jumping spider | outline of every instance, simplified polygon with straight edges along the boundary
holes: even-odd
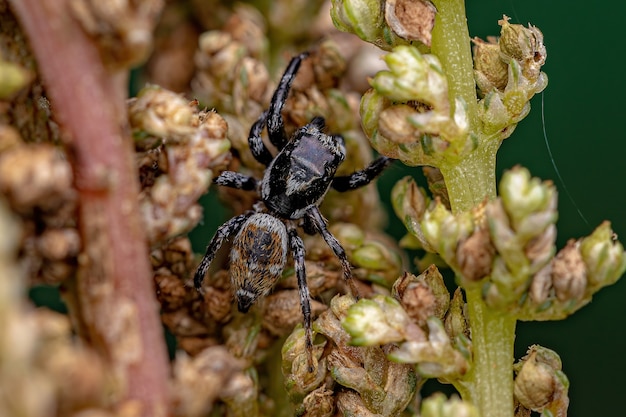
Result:
[[[294,78],[303,59],[309,55],[305,52],[292,58],[274,93],[269,107],[251,127],[248,141],[251,152],[256,159],[267,167],[261,180],[232,171],[224,171],[214,180],[216,184],[238,189],[256,191],[261,198],[253,209],[235,217],[220,226],[208,246],[205,254],[195,273],[194,286],[200,291],[205,275],[219,248],[228,237],[235,234],[230,255],[230,276],[240,312],[247,312],[258,298],[267,295],[278,281],[286,264],[288,251],[292,252],[297,279],[304,322],[305,336],[309,367],[312,371],[312,339],[310,297],[305,270],[305,249],[303,241],[297,233],[297,228],[301,227],[309,234],[320,233],[339,260],[343,270],[343,275],[353,294],[358,295],[352,279],[351,268],[344,250],[336,238],[328,231],[326,221],[320,212],[319,207],[330,187],[341,192],[355,189],[366,185],[379,175],[393,160],[386,157],[379,157],[364,169],[347,176],[335,176],[338,167],[345,158],[346,152],[343,137],[336,135],[329,135],[323,132],[325,125],[323,117],[316,117],[308,124],[298,129],[291,138],[287,138],[281,113]],[[274,157],[262,141],[261,132],[266,125],[271,143],[279,150]]]

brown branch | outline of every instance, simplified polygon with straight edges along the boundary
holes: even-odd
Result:
[[[167,416],[167,383],[168,373],[166,351],[154,293],[147,246],[138,210],[137,198],[139,190],[131,143],[128,133],[125,108],[125,75],[111,73],[104,66],[94,41],[86,36],[70,11],[68,0],[9,0],[29,38],[56,118],[60,123],[69,153],[73,155],[74,172],[80,197],[80,214],[79,225],[83,241],[83,250],[76,286],[76,315],[83,326],[84,336],[109,360],[120,387],[118,405],[134,415],[151,416]]]

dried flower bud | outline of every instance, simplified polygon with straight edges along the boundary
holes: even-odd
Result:
[[[384,9],[385,20],[393,32],[403,39],[410,41],[417,40],[428,46],[431,46],[431,33],[434,26],[437,9],[429,0],[386,0]]]
[[[479,227],[466,239],[458,243],[456,258],[462,278],[465,282],[475,282],[485,277],[491,273],[492,264],[495,254],[495,248],[491,242],[488,229],[484,227]]]
[[[262,322],[263,328],[269,331],[273,336],[282,336],[292,331],[293,328],[302,321],[300,298],[298,290],[283,290],[274,293],[266,297]],[[328,308],[322,303],[312,299],[310,303],[312,316],[315,317]]]
[[[443,323],[437,317],[431,317],[427,320],[428,330],[428,341],[409,340],[401,344],[398,349],[389,355],[395,361],[406,363],[414,363],[419,374],[425,377],[434,378],[441,378],[450,382],[464,375],[469,368],[468,360],[463,353],[454,346],[445,330]]]
[[[151,0],[137,4],[133,2],[103,2],[95,0],[75,0],[68,3],[72,12],[86,32],[98,41],[98,45],[106,63],[117,68],[127,68],[142,62],[151,51],[153,30],[164,4],[161,0]]]
[[[310,417],[333,417],[335,414],[335,395],[334,391],[327,389],[324,385],[310,392],[303,400],[301,408],[296,411],[296,415],[300,415]]]
[[[305,331],[300,325],[293,330],[283,345],[281,352],[282,356],[282,372],[285,379],[285,388],[291,401],[295,403],[299,403],[311,392],[320,387],[326,377],[326,359],[321,359],[322,350],[319,346],[314,347],[313,358],[315,372],[309,372],[308,354],[305,342]]]
[[[498,23],[502,28],[499,43],[502,53],[514,59],[520,63],[523,69],[523,74],[532,82],[536,81],[539,75],[541,66],[544,64],[547,57],[546,49],[543,43],[543,35],[537,27],[530,25],[526,28],[521,25],[508,23],[509,18],[505,16]]]
[[[470,334],[470,330],[468,320],[465,311],[465,304],[460,286],[456,288],[444,320],[444,326],[447,333],[451,339],[462,336],[469,338]]]
[[[443,176],[441,172],[438,168],[427,166],[423,166],[422,171],[427,180],[428,187],[434,199],[439,199],[443,203],[446,208],[450,209],[451,207],[449,199],[448,192]]]
[[[473,51],[476,82],[481,92],[485,95],[495,89],[503,92],[508,82],[508,65],[502,59],[499,44],[492,38],[488,38],[487,42],[475,37],[472,41],[474,45]]]
[[[427,241],[422,231],[420,223],[423,218],[430,201],[423,190],[416,185],[415,180],[408,176],[396,182],[392,190],[391,195],[392,205],[397,216],[402,220],[410,234],[414,236],[422,247],[427,251],[434,252],[435,250]]]
[[[551,415],[566,415],[569,402],[567,395],[569,381],[561,369],[561,362],[559,356],[552,350],[535,345],[529,348],[527,355],[514,365],[514,370],[516,374],[514,385],[514,396],[524,407],[537,412],[552,411]]]
[[[204,350],[192,359],[185,354],[179,353],[174,364],[173,374],[174,378],[173,384],[174,410],[175,415],[182,416],[198,417],[209,413],[214,403],[220,396],[226,384],[243,371],[245,365],[244,361],[237,359],[231,355],[225,347],[215,346]]]
[[[36,208],[44,212],[50,212],[58,210],[62,206],[76,198],[76,193],[73,187],[73,176],[71,167],[63,153],[52,145],[41,143],[36,144],[17,146],[7,150],[0,155],[0,192],[5,195],[14,210],[21,213],[29,213]]]
[[[437,393],[425,399],[424,400],[421,407],[421,417],[479,417],[479,410],[473,405],[460,399],[456,396],[452,396],[450,399],[446,399],[444,394],[440,393]]]
[[[384,50],[389,50],[394,46],[408,43],[397,36],[385,22],[380,1],[376,0],[332,0],[331,17],[336,28],[344,32],[354,33],[362,39],[375,45]]]
[[[443,319],[448,309],[450,302],[450,295],[446,287],[442,276],[436,266],[432,265],[418,276],[408,273],[406,273],[394,283],[392,294],[401,304],[411,319],[421,327],[425,327],[427,318],[433,316]]]
[[[575,240],[571,239],[567,243],[566,247],[559,251],[552,262],[552,275],[553,285],[557,299],[562,302],[566,301],[579,301],[584,297],[587,285],[587,273],[585,264],[579,250],[579,245]]]

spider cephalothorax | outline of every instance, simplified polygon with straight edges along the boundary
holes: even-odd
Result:
[[[310,367],[312,364],[311,353],[312,341],[310,299],[305,272],[305,245],[296,230],[302,225],[308,233],[319,233],[340,260],[344,277],[351,289],[355,292],[350,266],[344,250],[334,236],[328,231],[326,222],[318,209],[330,187],[340,191],[347,191],[366,185],[379,175],[393,160],[385,157],[378,158],[367,167],[348,176],[335,176],[338,167],[345,158],[345,148],[342,136],[324,134],[324,119],[316,116],[310,123],[299,129],[288,139],[286,135],[281,112],[286,100],[293,80],[302,60],[307,57],[309,53],[302,53],[291,60],[274,93],[268,111],[263,113],[251,128],[248,142],[253,156],[267,167],[262,180],[231,171],[225,171],[214,180],[216,184],[244,190],[254,190],[259,194],[260,200],[253,209],[233,218],[218,228],[194,276],[195,287],[200,291],[206,273],[217,251],[225,239],[235,234],[230,255],[230,275],[239,310],[245,313],[258,298],[267,295],[279,279],[287,261],[287,251],[292,253],[299,288]],[[271,143],[279,150],[274,157],[262,141],[261,132],[266,125]]]

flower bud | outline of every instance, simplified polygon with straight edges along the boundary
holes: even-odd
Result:
[[[443,323],[437,317],[431,317],[427,320],[428,330],[428,341],[409,340],[401,344],[398,349],[389,355],[395,361],[406,363],[415,363],[417,371],[424,377],[445,379],[446,381],[450,382],[464,375],[467,371],[469,367],[468,360],[456,347],[452,345],[451,341],[445,330]]]
[[[394,186],[391,193],[391,199],[392,205],[396,214],[403,222],[409,233],[415,237],[421,246],[427,251],[434,252],[434,248],[430,245],[423,234],[420,223],[430,202],[430,200],[423,189],[419,188],[411,177],[407,176],[397,182]]]
[[[415,40],[419,41],[428,46],[431,44],[431,33],[434,26],[435,16],[437,11],[434,5],[428,0],[385,0],[384,12],[385,20],[393,32],[403,39],[410,41]]]
[[[473,52],[476,83],[479,88],[484,95],[495,90],[504,91],[508,80],[508,67],[501,57],[500,46],[489,37],[487,42],[475,37],[472,41],[474,44]]]
[[[461,288],[458,286],[454,293],[444,320],[444,326],[446,331],[450,338],[454,339],[458,336],[463,336],[467,338],[470,336],[470,330],[468,320],[465,311],[465,304],[462,293]]]
[[[495,254],[495,248],[491,242],[488,229],[484,227],[479,227],[466,239],[458,243],[456,256],[459,267],[459,271],[463,279],[467,282],[475,282],[485,277],[491,273],[492,264]]]
[[[338,30],[345,32],[354,33],[362,39],[375,45],[384,50],[389,50],[397,45],[408,43],[396,35],[386,23],[384,17],[380,1],[376,0],[332,0],[332,4],[330,13],[333,23]]]
[[[587,276],[593,292],[602,287],[613,284],[626,270],[626,258],[622,244],[614,238],[614,234],[610,227],[610,223],[606,221],[597,227],[591,235],[583,239],[580,245],[580,252],[587,268]]]
[[[501,27],[501,35],[499,41],[500,48],[503,54],[514,59],[519,62],[523,69],[523,74],[532,82],[536,81],[539,75],[541,66],[544,64],[547,57],[546,49],[543,43],[543,34],[538,28],[529,24],[528,28],[518,24],[508,24],[509,17],[504,16],[504,18],[498,22]]]
[[[0,100],[7,100],[11,98],[19,91],[30,83],[33,78],[33,74],[24,68],[16,64],[0,59]]]
[[[567,244],[554,258],[552,262],[552,275],[553,285],[557,299],[562,302],[580,301],[585,295],[587,284],[587,273],[586,268],[579,250],[579,244],[572,239]]]
[[[380,345],[405,340],[407,337],[407,332],[416,327],[411,320],[398,301],[390,297],[378,295],[371,299],[362,299],[348,309],[348,315],[341,321],[344,328],[352,337],[352,344],[358,346],[365,346]]]
[[[425,327],[427,318],[433,316],[443,319],[450,303],[450,296],[443,280],[443,278],[436,266],[431,265],[428,269],[418,276],[408,273],[406,273],[393,284],[392,295],[399,301],[411,319],[421,327]]]

